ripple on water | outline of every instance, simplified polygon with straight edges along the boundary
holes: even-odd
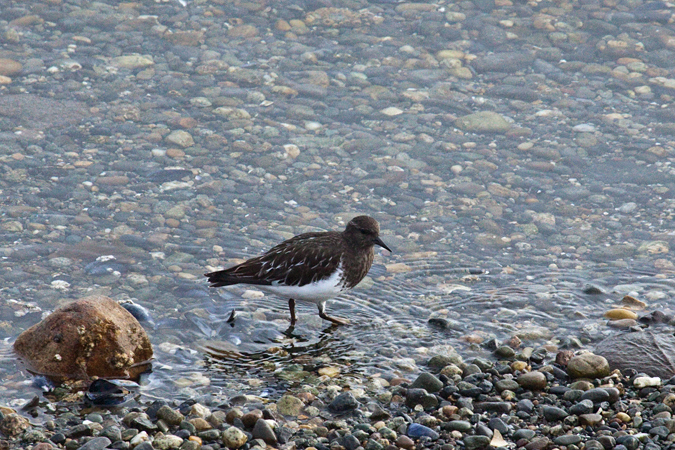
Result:
[[[287,301],[270,295],[240,297],[245,288],[223,289],[210,305],[184,312],[184,342],[204,354],[204,362],[216,384],[227,378],[218,373],[244,377],[251,373],[275,379],[275,372],[300,361],[303,370],[326,364],[341,366],[345,372],[364,373],[384,369],[401,371],[400,361],[410,359],[420,365],[429,359],[423,348],[441,342],[463,348],[467,355],[477,350],[466,336],[495,337],[501,341],[517,335],[525,341],[524,345],[540,345],[550,340],[579,335],[592,324],[602,321],[604,311],[621,300],[624,285],[633,285],[631,291],[663,291],[672,295],[673,283],[645,272],[617,273],[607,269],[597,273],[556,269],[530,270],[507,268],[488,263],[482,268],[453,263],[453,255],[434,252],[420,257],[398,258],[394,273],[388,272],[386,265],[376,264],[362,286],[328,303],[330,314],[350,319],[351,324],[345,327],[330,327],[318,317],[314,305],[298,304],[299,325],[289,334]],[[583,293],[588,283],[607,287],[608,294],[595,295]],[[446,318],[451,325],[444,328],[428,323],[431,318]],[[233,323],[227,322],[234,309],[239,314]],[[293,376],[287,376],[282,382],[293,382]],[[599,339],[607,327],[599,327]]]
[[[624,294],[631,293],[647,305],[647,310],[672,310],[667,300],[675,294],[675,281],[657,273],[606,267],[593,271],[546,268],[534,271],[532,266],[505,267],[488,261],[482,268],[458,263],[452,254],[433,252],[425,255],[397,256],[376,265],[360,286],[327,304],[330,315],[350,319],[350,326],[333,327],[319,318],[315,305],[298,303],[299,324],[290,331],[287,300],[272,295],[256,294],[251,286],[237,286],[216,290],[203,289],[194,283],[181,284],[172,292],[181,307],[162,311],[157,305],[144,303],[155,323],[149,332],[155,348],[154,372],[148,377],[143,388],[145,394],[183,398],[216,387],[225,394],[242,392],[272,396],[292,385],[318,379],[320,369],[328,366],[337,369],[343,378],[378,372],[399,373],[421,370],[439,345],[453,345],[464,357],[485,356],[488,351],[479,344],[492,338],[503,342],[517,335],[525,346],[537,346],[547,343],[564,343],[569,336],[598,341],[615,331],[605,325],[604,312],[619,304]],[[8,372],[16,371],[16,359],[8,352],[0,354],[0,365]],[[589,284],[600,288],[588,290]]]

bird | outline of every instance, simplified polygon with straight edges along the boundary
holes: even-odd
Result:
[[[343,231],[333,231],[304,233],[291,238],[275,246],[260,256],[252,258],[233,267],[204,274],[208,279],[211,288],[240,284],[254,285],[263,290],[288,299],[291,328],[295,326],[297,320],[295,312],[296,300],[317,304],[320,318],[338,325],[347,325],[348,321],[327,315],[325,311],[326,301],[355,287],[367,274],[373,263],[375,245],[392,252],[379,236],[380,229],[377,221],[372,217],[361,215],[350,220]]]

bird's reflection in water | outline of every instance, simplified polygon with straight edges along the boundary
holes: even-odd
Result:
[[[162,320],[159,325],[160,331],[168,329],[175,338],[170,340],[179,344],[174,349],[170,344],[171,353],[162,355],[162,361],[173,368],[171,376],[176,377],[176,371],[192,375],[195,370],[204,375],[212,387],[264,396],[299,382],[309,383],[320,377],[319,370],[328,366],[342,374],[360,374],[364,369],[364,355],[359,350],[358,327],[342,328],[333,325],[317,328],[326,323],[311,315],[298,326],[290,329],[286,310],[270,310],[253,302],[245,303],[239,299],[221,300],[216,304],[205,302],[185,308],[169,322]]]
[[[229,329],[223,328],[223,334],[217,339],[201,340],[198,344],[199,350],[203,352],[205,366],[212,374],[213,381],[217,383],[217,372],[229,376],[256,375],[262,380],[266,381],[265,386],[269,388],[273,378],[278,382],[289,382],[300,381],[312,376],[316,376],[319,369],[328,365],[338,366],[344,371],[352,371],[353,362],[348,355],[355,349],[353,343],[346,340],[343,332],[337,327],[332,325],[317,333],[299,327],[280,331],[278,323],[253,321],[239,326],[237,318]],[[237,328],[247,328],[245,332]]]

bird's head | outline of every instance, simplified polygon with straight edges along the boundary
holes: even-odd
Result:
[[[357,216],[350,221],[347,225],[345,232],[349,239],[359,247],[363,247],[368,248],[377,245],[391,252],[391,249],[379,238],[379,225],[377,221],[371,217],[367,216]]]

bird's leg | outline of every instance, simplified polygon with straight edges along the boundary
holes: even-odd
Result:
[[[346,325],[350,322],[344,319],[339,319],[328,316],[325,312],[325,302],[318,303],[319,315],[322,319],[327,320],[331,322],[336,325]]]
[[[228,323],[232,326],[234,326],[234,324],[236,316],[236,311],[237,310],[233,309],[229,317],[226,321],[226,323]]]
[[[291,298],[290,300],[289,298],[289,306],[291,318],[291,327],[293,327],[294,326],[296,322],[295,305],[295,300]]]

